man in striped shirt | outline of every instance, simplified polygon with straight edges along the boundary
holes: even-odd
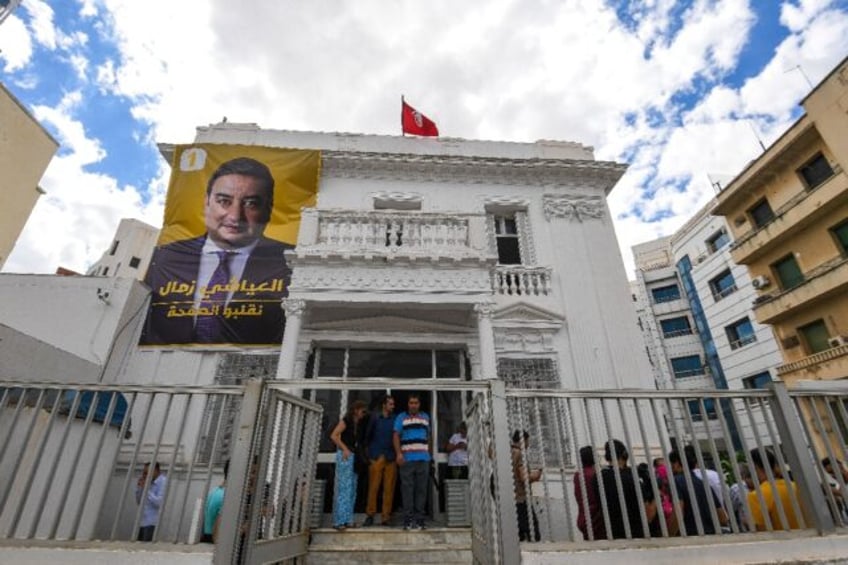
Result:
[[[401,490],[404,514],[404,529],[420,530],[425,528],[424,520],[426,508],[429,466],[431,458],[430,453],[430,416],[420,410],[420,396],[414,392],[408,396],[408,409],[396,417],[394,426],[393,441],[401,482]]]

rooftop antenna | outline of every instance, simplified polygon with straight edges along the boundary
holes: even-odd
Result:
[[[784,71],[784,74],[788,73],[794,70],[798,70],[809,86],[810,90],[813,90],[814,86],[800,64],[795,65],[795,66],[788,69]]]
[[[746,118],[745,121],[747,122],[750,127],[763,151],[764,153],[766,150],[766,148],[759,134],[751,120]]]

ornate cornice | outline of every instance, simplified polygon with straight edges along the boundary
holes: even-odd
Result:
[[[543,205],[545,217],[549,222],[552,218],[564,218],[581,222],[586,219],[603,219],[606,207],[603,197],[595,195],[582,195],[568,194],[564,195],[552,194],[544,194],[543,199]]]
[[[322,156],[322,174],[330,177],[449,183],[534,186],[553,188],[596,188],[608,193],[626,170],[626,165],[604,161],[572,159],[518,159],[436,155],[421,155],[332,151],[323,151]]]
[[[390,293],[405,292],[413,292],[417,294],[434,294],[457,293],[465,295],[474,294],[491,294],[491,284],[487,268],[466,268],[449,270],[424,268],[412,268],[401,266],[384,267],[379,269],[359,268],[352,265],[345,268],[335,268],[325,265],[301,265],[294,270],[290,292],[300,293],[317,291]]]

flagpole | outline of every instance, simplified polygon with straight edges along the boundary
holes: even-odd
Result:
[[[403,110],[405,99],[404,101],[404,96],[402,93],[401,99],[402,103],[401,114],[402,134],[402,137],[405,137],[405,132],[403,128]]]

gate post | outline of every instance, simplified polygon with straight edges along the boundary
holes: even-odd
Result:
[[[508,422],[508,413],[504,381],[494,380],[491,383],[491,406],[492,410],[491,419],[492,424],[495,465],[495,491],[497,495],[497,520],[500,537],[497,541],[499,548],[500,562],[506,565],[516,565],[520,563],[521,558],[514,490],[514,485],[511,452],[511,443]]]
[[[815,465],[811,464],[808,445],[799,420],[802,416],[795,411],[794,404],[788,393],[785,383],[781,381],[774,381],[769,387],[773,395],[774,408],[773,413],[793,477],[803,502],[805,521],[812,524],[821,535],[835,532],[835,526],[815,471]]]
[[[213,559],[214,565],[229,565],[236,562],[236,552],[240,546],[242,514],[241,508],[245,497],[248,477],[251,465],[251,447],[259,415],[264,382],[260,379],[249,379],[245,385],[237,427],[234,431],[234,439],[225,491],[224,502],[221,511],[219,529]]]

